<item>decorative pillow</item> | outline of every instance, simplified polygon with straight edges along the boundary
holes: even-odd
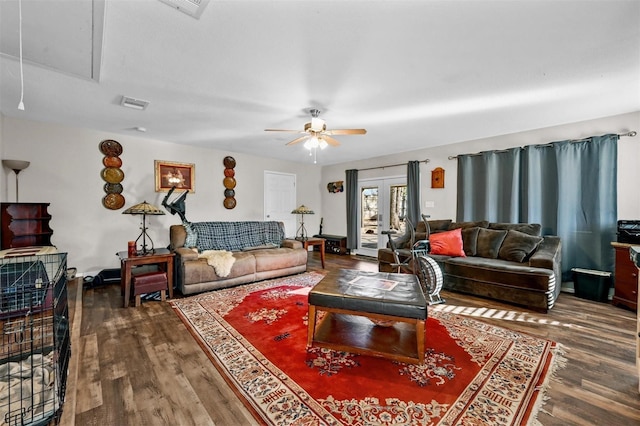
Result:
[[[476,255],[485,258],[497,258],[499,253],[500,248],[506,236],[507,232],[506,230],[495,230],[480,228],[479,230],[476,248]]]
[[[475,256],[477,252],[477,241],[480,228],[478,227],[474,227],[470,228],[462,229],[461,234],[462,232],[463,245],[466,256]]]
[[[185,228],[186,232],[186,239],[184,245],[185,247],[189,248],[196,247],[197,241],[197,233],[194,228],[190,222],[185,221],[184,223],[183,221],[183,227]]]
[[[499,251],[499,258],[502,259],[511,261],[522,262],[536,250],[538,246],[543,240],[543,238],[538,236],[534,236],[514,230],[509,230],[505,238]]]
[[[488,227],[490,229],[507,230],[513,230],[521,232],[530,235],[537,236],[541,235],[541,224],[516,223],[490,223]]]
[[[453,230],[431,234],[429,241],[431,247],[430,254],[462,257],[466,257],[465,252],[463,249],[462,230],[460,228]]]

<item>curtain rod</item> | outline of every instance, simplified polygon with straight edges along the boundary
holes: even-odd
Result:
[[[618,134],[617,135],[618,137],[622,137],[626,136],[630,137],[634,137],[638,134],[637,133],[636,131],[627,131],[629,132]],[[587,137],[587,138],[569,140],[569,142],[576,142],[585,141],[591,139],[591,137]],[[536,144],[535,146],[543,147],[546,146],[552,146],[552,144]],[[458,156],[449,156],[448,158],[449,160],[453,160],[458,158]],[[493,152],[505,152],[508,150],[497,150]],[[479,152],[481,153],[469,154],[472,155],[480,155],[483,153]]]
[[[391,167],[402,166],[409,164],[407,163],[399,163],[401,164],[396,164],[383,166],[371,167],[370,168],[356,169],[359,171],[371,170],[378,169],[382,169]],[[418,162],[422,162],[426,163],[430,162],[430,159],[424,159],[426,160],[421,160]]]

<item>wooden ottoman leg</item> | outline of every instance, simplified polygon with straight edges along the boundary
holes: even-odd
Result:
[[[141,298],[140,294],[136,294],[138,295],[135,295],[135,307],[139,307],[141,303]]]
[[[420,364],[424,363],[424,357],[426,348],[425,347],[425,324],[426,320],[422,320],[418,319],[416,322],[416,330],[417,350],[419,362]]]
[[[313,305],[309,304],[308,315],[308,329],[307,348],[311,348],[312,344],[315,331],[316,313],[316,309],[315,305]]]
[[[166,299],[166,292],[165,290],[161,290],[160,293],[161,297],[161,301],[165,301]]]

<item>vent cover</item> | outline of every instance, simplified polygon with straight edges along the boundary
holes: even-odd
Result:
[[[123,95],[120,104],[125,107],[141,110],[142,110],[146,109],[149,104],[149,101],[142,100],[129,97]]]
[[[180,11],[197,19],[200,17],[209,1],[210,0],[159,0],[162,2]]]

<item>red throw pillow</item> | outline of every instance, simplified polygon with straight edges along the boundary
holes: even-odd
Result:
[[[462,232],[461,227],[453,230],[431,234],[429,238],[431,249],[429,254],[446,255],[451,256],[466,257],[463,247]]]

